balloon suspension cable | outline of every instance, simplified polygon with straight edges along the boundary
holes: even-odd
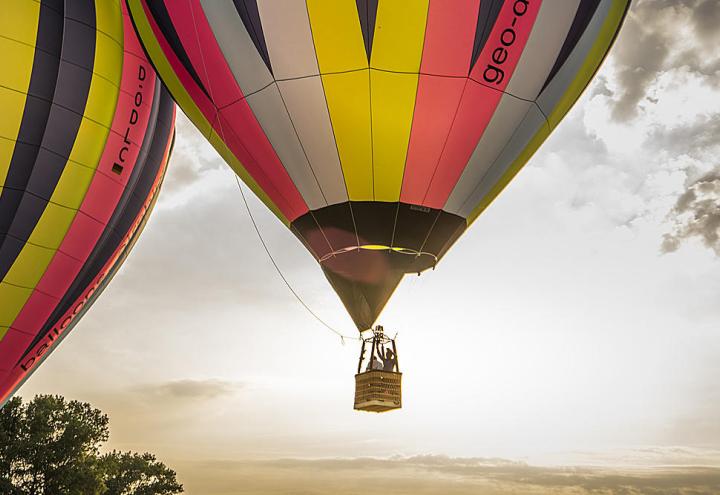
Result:
[[[339,336],[342,344],[345,345],[345,339],[354,340],[363,340],[359,337],[345,335],[330,325],[325,321],[311,309],[294,289],[282,272],[279,266],[272,255],[261,233],[252,213],[240,182],[239,178],[235,174],[235,178],[247,212],[257,235],[262,245],[272,264],[280,277],[289,290],[297,300],[307,311],[311,315],[321,324],[329,330]]]

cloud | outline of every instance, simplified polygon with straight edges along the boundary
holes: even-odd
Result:
[[[720,146],[720,113],[713,113],[698,116],[696,120],[686,125],[672,127],[662,126],[655,126],[646,139],[647,146],[654,151],[665,151],[673,155],[681,155],[686,154],[701,159],[707,159],[711,149]]]
[[[198,427],[199,417],[208,420],[227,404],[242,398],[240,392],[247,386],[246,382],[212,378],[210,379],[185,379],[139,383],[125,386],[119,389],[110,386],[107,390],[93,393],[92,404],[110,415],[111,421],[111,443],[108,448],[141,451],[150,450],[166,457],[165,450],[169,444],[183,452],[187,452],[187,445],[192,444],[196,450],[203,442],[207,442],[207,430]]]
[[[716,254],[720,257],[720,172],[716,171],[702,177],[691,184],[688,188],[678,199],[670,214],[675,224],[672,232],[665,234],[661,247],[662,251],[667,253],[676,251],[684,239],[699,238],[705,246],[714,250]]]
[[[229,396],[235,394],[238,389],[242,388],[243,384],[216,379],[195,380],[191,379],[178,380],[138,386],[135,390],[138,394],[154,401],[161,399],[185,400],[206,399],[212,399]]]
[[[168,174],[163,185],[163,199],[173,195],[193,186],[204,177],[208,172],[224,168],[225,164],[218,154],[206,144],[206,140],[182,112],[177,111],[176,128],[177,136],[173,150],[170,165],[172,172]]]
[[[572,452],[573,462],[586,466],[606,467],[610,469],[619,466],[624,466],[628,469],[633,468],[650,469],[658,466],[669,467],[700,466],[720,466],[720,449],[683,446],[648,446],[648,447],[629,449],[615,449],[607,451]],[[678,436],[686,440],[707,432],[693,431],[690,437],[686,436],[684,431]],[[672,426],[673,434],[669,435],[667,440],[672,441],[672,435],[677,440],[677,425]],[[682,427],[691,426],[688,424],[683,424]],[[694,420],[699,419],[695,415]]]
[[[630,16],[626,22],[625,29],[625,34],[615,53],[615,60],[618,66],[617,75],[621,88],[621,92],[615,103],[612,115],[616,120],[626,121],[635,117],[638,111],[638,104],[647,93],[646,88],[654,79],[663,67],[669,54],[669,47],[670,41],[665,33],[648,23],[642,15],[642,9],[639,14]]]
[[[706,82],[715,85],[720,81],[720,58],[717,54],[716,48],[719,37],[717,27],[720,22],[720,3],[715,0],[642,0],[633,4],[617,44],[613,52],[618,86],[614,100],[612,116],[617,121],[627,122],[637,117],[644,109],[643,100],[656,104],[659,99],[650,94],[649,87],[661,77],[670,71],[683,68],[692,73],[708,77]]]
[[[698,116],[688,124],[673,126],[656,126],[646,139],[646,146],[655,160],[682,164],[682,172],[686,177],[684,188],[678,195],[667,217],[672,224],[671,231],[662,236],[661,251],[665,253],[677,251],[683,242],[694,238],[700,240],[720,257],[720,164],[717,160],[717,154],[720,150],[720,112]]]
[[[633,4],[613,54],[612,69],[597,94],[606,99],[611,109],[610,115],[613,122],[628,128],[628,140],[631,133],[628,124],[644,130],[644,141],[642,147],[646,153],[634,167],[641,170],[649,164],[653,167],[644,171],[654,196],[645,199],[655,205],[664,203],[671,226],[662,238],[660,249],[663,253],[675,252],[686,240],[697,239],[720,256],[720,236],[719,187],[720,166],[716,158],[720,148],[720,113],[716,104],[720,99],[720,57],[716,49],[720,41],[720,3],[716,0],[639,0]]]
[[[720,4],[715,0],[702,0],[695,2],[686,2],[691,9],[693,24],[697,32],[703,40],[710,42],[716,40],[718,36],[718,25],[720,25]]]
[[[145,289],[125,292],[113,302],[118,311],[139,311],[145,308],[155,316],[172,315],[181,307],[195,314],[203,307],[227,307],[240,301],[261,306],[288,294],[280,279],[275,279],[273,268],[255,233],[231,172],[223,170],[214,184],[196,184],[197,196],[188,201],[168,207],[159,204],[139,243],[118,277],[133,280]],[[253,213],[261,222],[261,232],[283,270],[293,280],[297,278],[296,271],[316,270],[311,257],[285,228],[253,198],[249,198]],[[172,167],[167,174],[174,178],[178,171]],[[160,198],[165,198],[165,190],[164,185]]]
[[[411,457],[301,460],[293,459],[258,461],[224,461],[174,464],[189,493],[202,493],[210,495],[233,494],[264,494],[289,493],[321,495],[378,492],[389,495],[431,494],[466,495],[481,493],[495,495],[505,494],[630,495],[650,494],[657,495],[693,495],[716,493],[720,488],[720,468],[702,467],[603,468],[591,467],[548,467],[532,466],[522,462],[492,458],[454,458],[442,456],[427,455]]]

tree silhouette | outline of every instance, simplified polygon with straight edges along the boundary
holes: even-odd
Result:
[[[19,397],[11,399],[0,411],[0,493],[10,495],[92,494],[103,495],[171,495],[183,492],[183,486],[176,481],[176,473],[148,453],[142,454],[114,451],[101,456],[100,447],[109,437],[108,416],[85,402],[67,401],[61,396],[38,395],[25,405]]]

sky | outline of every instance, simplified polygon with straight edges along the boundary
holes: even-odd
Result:
[[[418,493],[711,493],[720,491],[720,147],[720,3],[715,0],[637,0],[610,56],[582,98],[514,181],[458,241],[434,272],[406,277],[380,319],[390,334],[396,333],[403,378],[403,409],[382,415],[353,412],[353,378],[360,346],[355,341],[342,341],[310,316],[283,284],[258,239],[231,171],[180,112],[176,144],[160,199],[145,232],[119,274],[84,319],[19,391],[23,398],[46,392],[89,402],[110,415],[110,448],[152,452],[175,469],[189,494],[274,493],[360,493],[360,487],[374,484],[391,494]],[[246,190],[250,210],[282,272],[309,306],[333,327],[351,336],[354,326],[313,260],[296,239]]]

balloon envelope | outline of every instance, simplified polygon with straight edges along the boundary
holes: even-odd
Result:
[[[370,328],[404,274],[432,268],[452,244],[519,171],[564,116],[594,75],[616,36],[630,0],[331,0],[179,0],[127,0],[137,31],[156,69],[180,106],[235,171],[313,253],[360,330]]]
[[[0,74],[0,296],[0,405],[7,399],[70,330],[99,295],[127,255],[148,218],[163,177],[174,136],[174,104],[144,56],[126,12],[119,2],[85,0],[44,2],[17,0],[4,3],[0,23],[0,47],[7,67]]]

